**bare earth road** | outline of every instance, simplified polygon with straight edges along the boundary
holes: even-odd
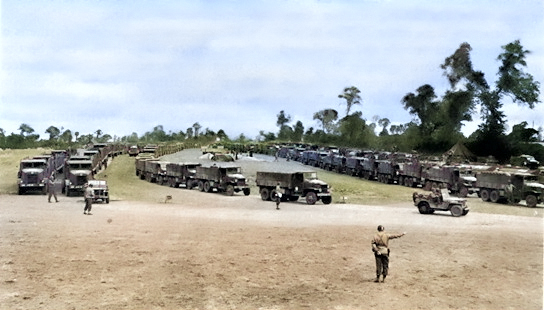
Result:
[[[170,202],[151,204],[123,201],[94,205],[92,217],[83,215],[82,197],[60,197],[60,203],[48,203],[45,196],[0,196],[0,308],[5,309],[543,309],[543,218],[481,214],[473,212],[464,217],[455,218],[447,214],[421,215],[410,203],[394,206],[370,206],[339,204],[309,206],[303,203],[283,203],[277,212],[274,203],[261,201],[257,195],[228,197],[217,193],[204,193],[179,189]],[[392,240],[390,275],[385,283],[372,283],[375,273],[370,241],[378,224],[384,225],[389,232],[408,232],[403,238]]]

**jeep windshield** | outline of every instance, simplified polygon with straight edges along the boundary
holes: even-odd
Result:
[[[239,167],[228,167],[230,168],[226,168],[226,173],[229,174],[240,174],[241,172],[241,168]]]

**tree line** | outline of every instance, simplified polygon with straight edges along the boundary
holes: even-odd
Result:
[[[189,141],[207,143],[218,140],[242,143],[263,142],[281,142],[302,143],[392,151],[417,152],[431,154],[442,153],[460,140],[478,156],[493,156],[502,163],[512,156],[529,153],[544,163],[544,148],[535,142],[542,141],[542,129],[530,128],[527,122],[516,123],[508,134],[506,130],[506,116],[503,111],[504,101],[509,100],[532,109],[539,103],[540,83],[524,70],[527,66],[526,58],[530,51],[524,49],[519,39],[501,47],[503,51],[496,57],[499,64],[496,81],[488,81],[483,72],[474,68],[470,56],[472,48],[467,42],[463,43],[439,65],[450,86],[443,95],[437,94],[432,85],[424,84],[400,99],[401,106],[410,113],[412,119],[409,123],[394,125],[389,119],[376,116],[366,119],[361,111],[351,112],[355,105],[363,105],[360,90],[355,86],[345,87],[338,96],[347,107],[342,117],[337,110],[330,108],[315,112],[312,117],[320,126],[306,128],[301,121],[294,121],[286,111],[282,110],[277,115],[278,132],[260,131],[255,140],[250,140],[242,134],[234,139],[229,138],[222,129],[216,132],[208,128],[204,128],[197,122],[184,131],[166,132],[161,124],[141,136],[134,132],[130,136],[118,137],[104,133],[99,129],[92,133],[84,134],[51,126],[44,132],[49,135],[48,139],[41,139],[28,124],[22,124],[19,128],[20,133],[8,135],[0,128],[0,148],[57,147],[95,142],[148,143]],[[461,132],[463,122],[472,120],[479,110],[482,122],[477,130],[467,138]]]

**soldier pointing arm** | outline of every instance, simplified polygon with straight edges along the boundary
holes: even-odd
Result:
[[[382,282],[384,282],[386,277],[388,273],[389,255],[390,251],[388,244],[389,240],[392,239],[399,238],[405,235],[407,233],[397,234],[389,234],[385,233],[385,229],[383,225],[379,225],[377,229],[378,231],[372,240],[372,251],[374,252],[376,264],[376,278],[374,282],[380,282],[380,275],[383,275]]]

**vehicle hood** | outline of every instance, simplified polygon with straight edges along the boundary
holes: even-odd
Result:
[[[472,176],[462,176],[461,178],[466,181],[471,182],[475,182],[477,181],[476,177]]]
[[[524,184],[527,185],[525,186],[537,188],[544,189],[544,184],[539,183],[535,182],[529,182]]]
[[[321,180],[316,179],[310,180],[306,179],[308,180],[304,180],[308,183],[312,185],[321,186],[327,185],[327,183]]]
[[[245,179],[245,177],[241,174],[228,174],[226,175],[230,178],[239,179]]]
[[[91,170],[72,170],[71,169],[70,174],[77,175],[87,175],[91,174]]]
[[[38,174],[43,172],[45,170],[41,168],[24,168],[26,169],[22,169],[22,172],[26,174]]]

